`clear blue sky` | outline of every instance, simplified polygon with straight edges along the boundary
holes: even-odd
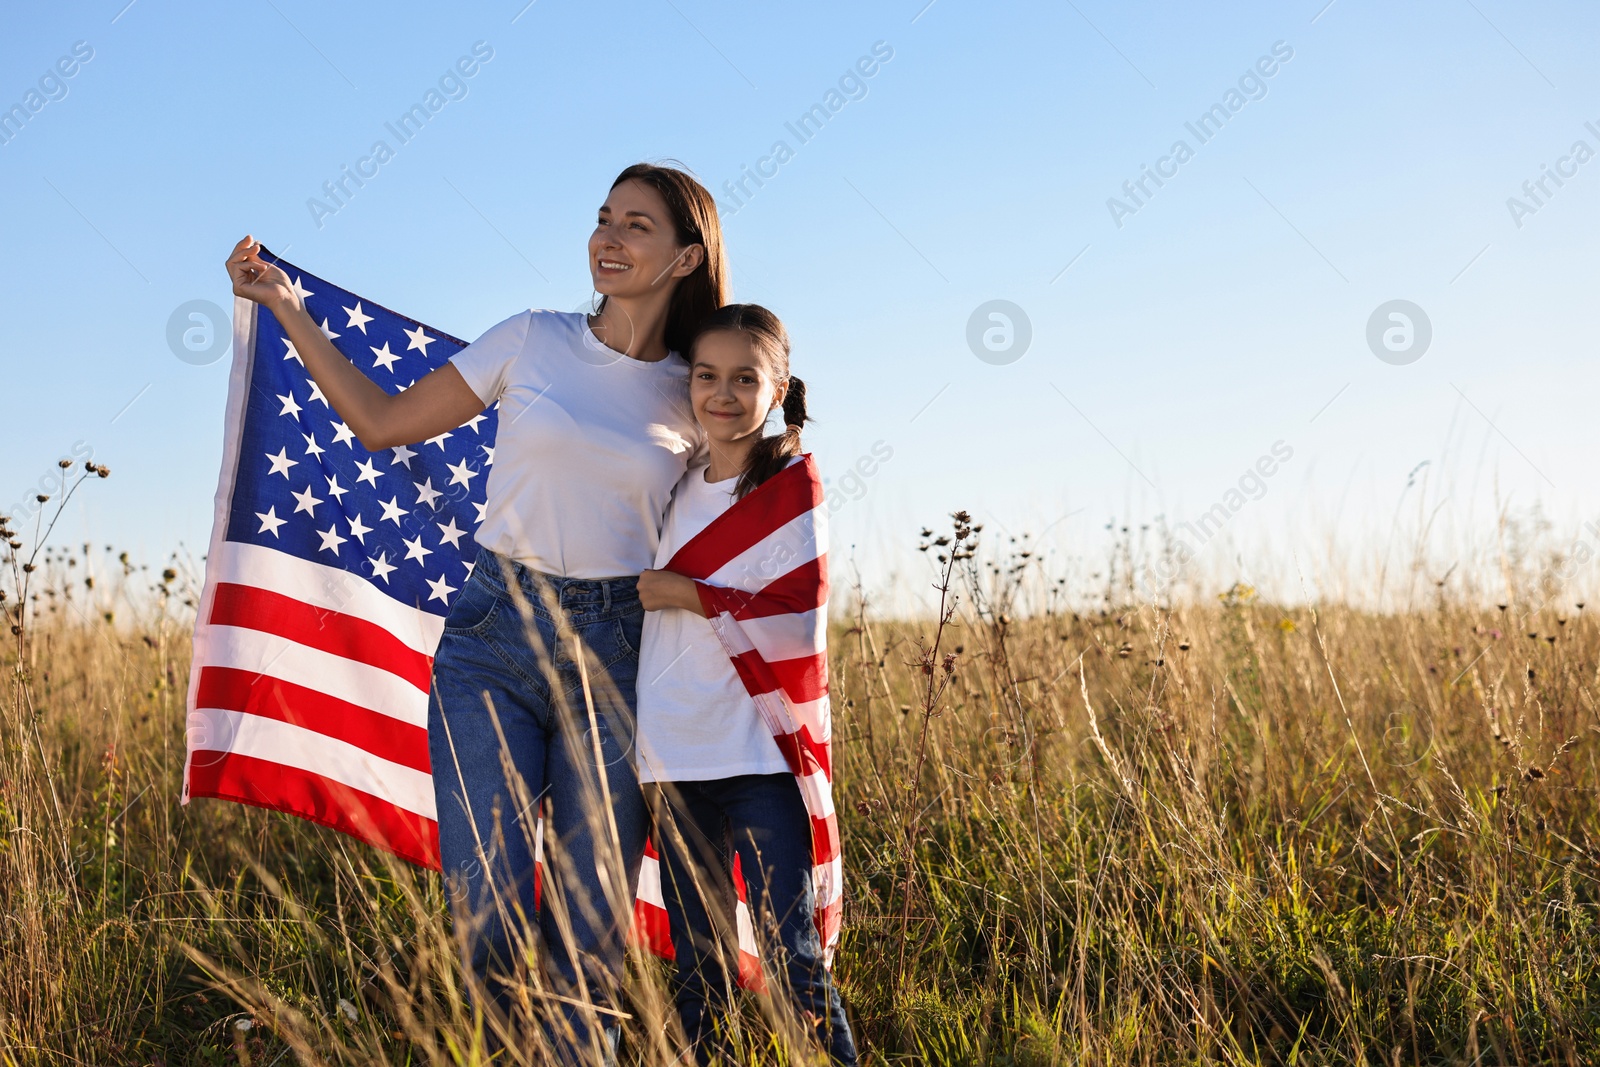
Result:
[[[157,560],[179,541],[202,550],[217,471],[227,360],[200,367],[176,359],[166,340],[168,316],[190,299],[232,306],[221,260],[247,230],[313,273],[468,339],[521,307],[575,308],[589,294],[584,241],[612,176],[636,159],[682,159],[717,193],[785,141],[793,154],[726,222],[737,298],[768,304],[788,321],[819,419],[810,443],[835,479],[881,442],[891,457],[835,516],[835,545],[856,548],[871,581],[887,581],[922,525],[964,506],[1002,530],[1043,530],[1054,553],[1092,553],[1108,516],[1194,521],[1281,439],[1294,453],[1200,550],[1216,557],[1250,544],[1313,568],[1330,544],[1380,545],[1419,463],[1442,529],[1491,537],[1496,506],[1544,507],[1564,537],[1600,511],[1592,476],[1600,161],[1575,162],[1574,141],[1600,152],[1600,88],[1592,53],[1600,22],[1594,5],[1473,0],[1190,4],[978,4],[956,0],[778,6],[678,0],[365,5],[256,0],[234,5],[113,0],[19,9],[0,38],[0,107],[44,101],[0,147],[0,345],[5,361],[0,508],[20,500],[80,440],[116,473],[89,492],[72,528]],[[1431,320],[1431,347],[1410,365],[1381,363],[1366,343],[1367,318],[1390,299],[1412,300]],[[1029,350],[1004,366],[979,360],[966,340],[973,309],[996,298],[1019,305],[1032,325]],[[385,130],[481,40],[494,52],[407,145]],[[320,227],[306,203],[382,138],[396,153]],[[877,46],[893,55],[833,99],[844,102],[804,144],[788,128]],[[1186,126],[1220,102],[1228,121],[1203,142]],[[1131,199],[1122,189],[1147,166],[1177,172]],[[1572,174],[1530,200],[1521,188],[1549,166]],[[94,53],[58,82],[47,77],[80,41]],[[1293,56],[1246,78],[1277,43]],[[1193,156],[1162,163],[1181,139]],[[1536,209],[1513,218],[1510,196]]]

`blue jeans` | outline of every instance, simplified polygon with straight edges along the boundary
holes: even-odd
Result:
[[[798,1011],[815,1019],[819,1038],[835,1063],[854,1066],[858,1056],[841,1000],[822,961],[822,943],[814,922],[810,818],[793,774],[741,775],[717,780],[663,783],[653,792],[660,841],[663,891],[676,958],[675,1002],[698,1064],[706,1064],[728,1051],[718,1023],[734,1013],[727,994],[737,970],[736,898],[731,879],[732,855],[739,855],[752,920],[772,990],[787,989]]]
[[[643,616],[635,576],[585,581],[543,574],[484,550],[449,611],[434,663],[429,732],[441,856],[453,921],[465,944],[465,966],[485,1013],[507,1020],[509,1044],[525,1038],[512,1010],[531,987],[524,970],[537,944],[550,989],[565,1000],[529,998],[559,1063],[610,1061],[616,1047],[618,992],[648,818],[635,770],[634,735],[637,669]],[[541,804],[545,806],[542,907],[535,909],[534,829]],[[574,649],[574,637],[586,651],[592,719]],[[601,1012],[567,1002],[586,999]],[[501,1043],[490,1027],[491,1047]]]

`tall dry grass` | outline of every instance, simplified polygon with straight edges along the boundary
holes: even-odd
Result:
[[[1591,1064],[1600,1055],[1596,697],[1600,633],[1591,612],[1539,595],[1480,610],[1442,595],[1425,609],[1378,615],[1331,604],[1282,611],[1238,585],[1206,604],[1162,608],[1111,592],[1074,610],[1032,557],[965,557],[974,530],[963,521],[930,548],[953,609],[942,621],[884,622],[857,600],[832,634],[837,794],[845,837],[848,911],[836,974],[873,1061],[942,1064],[1370,1063]],[[0,1061],[7,1063],[476,1063],[439,881],[338,835],[284,816],[210,800],[179,808],[187,650],[180,577],[111,568],[151,594],[142,600],[82,587],[95,551],[60,553],[33,572],[36,618],[8,650],[0,785]],[[664,1063],[673,1047],[659,967],[639,960],[630,975],[624,1063]],[[776,1022],[752,1004],[745,1038],[749,1062],[794,1062]]]

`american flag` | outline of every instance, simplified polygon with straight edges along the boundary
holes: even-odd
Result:
[[[224,459],[194,640],[183,798],[214,797],[285,811],[357,836],[423,866],[438,867],[434,794],[429,771],[427,715],[431,662],[453,594],[465,583],[477,554],[473,533],[482,517],[498,417],[493,409],[420,444],[368,452],[329,405],[274,317],[243,298],[235,304],[234,353],[225,421]],[[282,268],[333,345],[390,395],[405,389],[464,347],[466,342],[369,302],[262,250],[262,257]]]

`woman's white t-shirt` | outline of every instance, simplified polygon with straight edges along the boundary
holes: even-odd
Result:
[[[702,435],[688,402],[688,365],[676,352],[657,362],[639,361],[604,346],[590,331],[584,314],[530,309],[495,325],[450,360],[485,406],[499,402],[497,438],[488,475],[484,518],[476,535],[479,544],[545,573],[587,579],[636,575],[654,560],[661,516]]]
[[[787,773],[789,766],[706,618],[679,607],[646,612],[639,665],[637,731],[640,781],[699,781],[749,774]],[[654,566],[663,568],[675,553],[732,505],[738,478],[711,483],[705,480],[705,465],[691,466],[677,485],[662,530]]]

